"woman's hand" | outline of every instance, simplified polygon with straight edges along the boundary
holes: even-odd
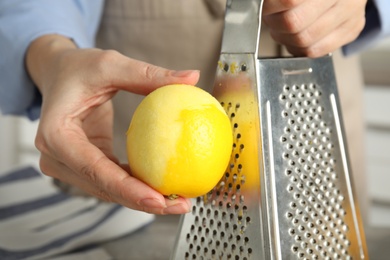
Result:
[[[117,91],[122,90],[133,92],[139,94],[146,94],[161,86],[174,83],[196,84],[200,73],[196,71],[172,71],[128,58],[114,51],[105,51],[97,49],[77,49],[72,41],[59,35],[48,35],[37,39],[31,44],[26,57],[27,68],[32,78],[42,93],[43,100],[41,116],[35,143],[41,153],[40,168],[47,175],[78,187],[87,192],[103,200],[118,203],[130,208],[156,214],[181,214],[190,211],[190,201],[186,199],[169,200],[147,185],[131,176],[129,169],[126,165],[120,165],[113,153],[112,140],[113,111],[111,99]]]
[[[270,29],[271,35],[275,41],[285,46],[290,53],[297,56],[318,57],[327,54],[356,39],[362,30],[365,24],[365,7],[367,0],[269,0],[265,0],[263,10],[263,21]]]

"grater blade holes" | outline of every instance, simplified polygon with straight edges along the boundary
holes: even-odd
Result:
[[[249,259],[253,250],[248,245],[250,241],[248,236],[245,236],[246,231],[251,223],[251,218],[247,214],[247,207],[245,204],[245,196],[241,193],[242,185],[245,185],[246,180],[245,175],[245,167],[241,162],[241,156],[245,151],[245,143],[242,143],[243,137],[240,128],[239,114],[243,104],[230,102],[221,102],[221,104],[229,116],[234,134],[234,140],[232,148],[232,154],[229,166],[227,168],[223,177],[213,190],[203,197],[198,197],[195,204],[192,209],[194,220],[186,236],[186,240],[188,245],[185,255],[186,259],[236,259],[240,260],[245,259]]]
[[[328,127],[323,118],[325,111],[324,106],[319,102],[322,95],[321,87],[314,84],[303,84],[301,85],[284,86],[279,96],[279,100],[282,109],[281,116],[285,123],[284,134],[278,139],[286,151],[280,155],[286,166],[285,175],[289,180],[286,190],[291,198],[288,210],[284,215],[291,227],[288,232],[295,242],[290,249],[300,259],[327,259],[345,259],[349,257],[348,251],[349,243],[346,233],[349,227],[340,225],[340,220],[346,213],[340,201],[340,192],[337,187],[337,174],[334,169],[335,161],[332,154],[334,146],[331,142],[332,129]],[[326,232],[324,237],[320,229]],[[322,243],[323,247],[318,245],[319,241]]]

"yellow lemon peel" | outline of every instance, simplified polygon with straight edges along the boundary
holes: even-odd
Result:
[[[210,191],[222,177],[229,162],[233,141],[233,135],[230,121],[225,111],[218,101],[209,93],[195,86],[177,84],[163,87],[154,91],[145,98],[137,108],[134,114],[127,133],[127,149],[129,166],[133,175],[172,200],[177,196],[191,198],[203,195]]]

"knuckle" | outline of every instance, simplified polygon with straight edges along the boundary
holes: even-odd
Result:
[[[309,47],[304,50],[305,56],[309,57],[310,58],[316,58],[321,56],[325,54],[326,53],[328,53],[324,50],[321,50],[317,48],[313,47]]]
[[[106,187],[106,184],[102,182],[102,178],[99,176],[103,173],[102,172],[101,170],[105,168],[102,164],[104,160],[103,157],[99,158],[94,162],[90,164],[85,164],[81,166],[79,170],[79,175],[80,173],[81,177],[97,189],[101,195],[101,197],[105,197],[109,198],[108,194],[106,193],[106,189],[103,187]]]
[[[345,29],[347,32],[345,35],[344,42],[342,43],[346,44],[351,42],[355,40],[360,34],[364,28],[366,22],[365,17],[363,17],[359,19],[355,21],[354,21],[347,26],[346,25]]]
[[[305,30],[304,31],[297,33],[294,36],[293,35],[295,44],[299,47],[306,47],[306,48],[310,46],[313,42],[313,38],[309,32]]]
[[[114,50],[102,50],[98,56],[97,54],[94,61],[93,62],[93,66],[94,64],[97,73],[104,73],[108,70],[106,69],[109,68],[119,59],[120,55],[120,54],[118,51]]]
[[[49,124],[41,122],[38,128],[38,130],[34,140],[34,144],[37,149],[43,154],[55,154],[55,149],[52,148],[59,146],[58,145],[60,140],[59,135],[62,135],[64,131],[57,124],[57,122],[53,123],[51,120],[52,124]]]
[[[356,36],[355,38],[362,32],[364,28],[366,23],[366,19],[364,15],[360,20],[359,18],[359,21],[355,27],[353,28],[355,28],[355,32]]]
[[[51,177],[55,177],[54,176],[52,173],[48,164],[42,155],[39,160],[39,167],[42,173],[47,176]]]
[[[290,10],[281,14],[281,21],[285,31],[289,33],[297,33],[302,30],[302,21],[296,11],[292,10]]]
[[[145,66],[144,66],[142,71],[142,75],[144,75],[146,79],[151,80],[156,77],[156,76],[158,72],[158,71],[157,67],[154,66],[150,64],[145,64]]]
[[[38,133],[35,138],[34,143],[35,147],[41,152],[43,153],[47,152],[48,148],[48,145],[45,139],[42,134],[40,134]]]
[[[50,149],[50,137],[52,129],[53,128],[46,127],[46,125],[42,123],[41,123],[38,128],[38,130],[34,140],[34,144],[37,149],[43,154],[48,154]]]
[[[101,200],[105,202],[116,202],[113,199],[111,195],[101,189],[98,189],[92,193],[92,195]]]
[[[95,164],[89,165],[83,165],[80,169],[79,171],[82,176],[86,178],[89,182],[96,183],[97,183],[99,178],[98,178],[97,174],[98,175],[97,171],[95,170],[96,168],[96,162]]]
[[[112,61],[117,59],[119,55],[120,55],[118,51],[108,49],[110,50],[105,50],[101,51],[99,56],[98,57],[99,61],[102,63],[108,62],[112,62]]]

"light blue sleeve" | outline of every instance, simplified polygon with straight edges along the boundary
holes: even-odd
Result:
[[[390,0],[371,0],[373,1],[368,1],[366,9],[366,25],[364,29],[356,40],[347,45],[343,47],[344,54],[348,55],[360,52],[373,46],[379,41],[389,36],[390,36]]]
[[[36,38],[46,34],[60,34],[70,38],[81,48],[93,47],[96,32],[99,24],[104,1],[102,0],[0,0],[0,109],[3,114],[22,115],[34,120],[40,116],[41,96],[38,90],[30,78],[25,68],[25,53],[30,43]]]

